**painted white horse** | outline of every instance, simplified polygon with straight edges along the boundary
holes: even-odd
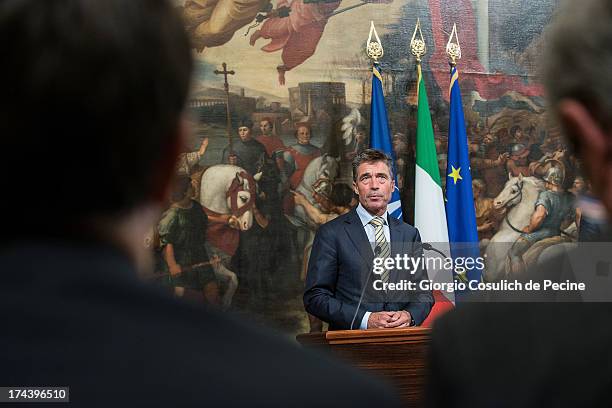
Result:
[[[313,194],[315,190],[329,194],[339,171],[338,159],[324,153],[323,155],[312,160],[308,165],[305,170],[303,178],[296,191],[304,195],[311,204],[320,209],[319,204],[314,201]],[[315,233],[318,226],[308,216],[302,206],[295,206],[293,217],[288,217],[292,224],[296,225],[302,233],[302,238],[299,246],[303,248],[302,257],[302,269],[300,275],[303,281],[305,278],[306,270]]]
[[[318,204],[314,201],[313,194],[315,188],[322,189],[325,193],[329,194],[339,170],[338,159],[324,153],[323,155],[312,160],[306,168],[303,178],[296,191],[303,194],[310,202],[318,208],[320,208]],[[314,232],[318,226],[311,221],[302,206],[296,206],[294,212],[294,216],[308,226],[308,229]]]
[[[516,177],[511,177],[506,183],[504,188],[494,200],[493,205],[496,210],[506,209],[506,214],[498,231],[491,239],[487,247],[485,255],[486,263],[485,278],[488,282],[500,279],[505,274],[506,266],[506,257],[512,245],[521,234],[520,229],[529,224],[530,218],[534,210],[534,205],[540,192],[544,190],[544,182],[536,177],[524,177],[520,175]]]
[[[218,238],[219,242],[227,242],[228,236],[233,242],[228,243],[234,247],[238,247],[239,234],[235,233],[235,229],[224,223],[215,223],[215,217],[229,215],[234,216],[237,220],[237,225],[241,231],[249,230],[253,222],[253,208],[256,196],[256,190],[255,181],[261,176],[260,172],[252,178],[242,167],[225,164],[210,166],[202,175],[200,193],[200,204],[204,207],[210,218],[208,240],[211,247],[211,255],[219,255],[223,258],[233,255],[228,253],[225,249],[216,244]],[[231,305],[232,299],[238,285],[238,280],[236,274],[227,268],[223,263],[220,263],[213,267],[216,278],[226,283],[227,288],[222,297],[222,306],[225,310]],[[214,232],[210,231],[214,225]]]
[[[210,166],[203,174],[201,179],[200,200],[200,204],[208,210],[221,215],[233,215],[238,218],[240,230],[245,231],[251,228],[253,220],[252,204],[256,198],[252,193],[256,186],[251,184],[249,177],[245,177],[246,171],[240,167],[234,165],[222,164]],[[250,206],[245,209],[242,208],[246,205]],[[253,179],[255,180],[258,176],[257,174]]]

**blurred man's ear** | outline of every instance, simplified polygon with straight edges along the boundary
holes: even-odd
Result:
[[[612,179],[608,179],[612,169],[612,144],[608,136],[601,126],[593,117],[584,105],[577,101],[572,99],[564,99],[559,104],[559,112],[560,118],[571,142],[577,150],[577,154],[582,161],[586,174],[591,181],[595,192],[599,195],[605,194],[608,190],[612,191]]]
[[[187,115],[183,114],[178,121],[175,132],[167,139],[167,143],[160,160],[153,173],[153,189],[151,197],[152,202],[158,204],[166,202],[170,195],[173,180],[176,173],[176,167],[179,155],[190,133],[190,123],[187,118]]]

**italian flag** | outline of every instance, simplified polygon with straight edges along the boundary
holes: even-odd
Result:
[[[433,130],[425,84],[422,74],[420,64],[417,64],[418,80],[417,96],[418,100],[416,150],[415,189],[415,226],[419,231],[423,242],[430,243],[445,254],[450,255],[444,198],[442,189]],[[423,326],[429,327],[437,317],[453,307],[452,301],[455,297],[451,294],[434,291],[435,304],[427,319],[423,322]],[[428,270],[429,278],[437,282],[445,282],[452,281],[452,273],[442,277],[445,271],[436,271]],[[427,256],[437,256],[437,254],[428,251]]]
[[[417,123],[416,152],[415,191],[415,224],[421,235],[422,241],[432,243],[435,247],[435,243],[449,243],[444,201],[433,131],[426,89],[420,66],[420,63],[417,67],[418,73],[418,83],[417,96],[418,100]]]

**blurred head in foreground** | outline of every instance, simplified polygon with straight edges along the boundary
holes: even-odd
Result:
[[[582,160],[586,175],[591,182],[595,194],[601,199],[609,214],[612,214],[612,97],[612,76],[610,69],[612,62],[612,2],[603,0],[566,1],[563,8],[559,10],[548,34],[544,70],[544,79],[550,102],[550,107],[560,121],[569,144]]]
[[[114,235],[119,224],[131,226],[126,229],[135,234],[145,218],[153,219],[155,211],[166,197],[174,165],[186,127],[183,115],[192,69],[190,46],[181,21],[170,2],[165,0],[103,1],[63,0],[7,0],[0,3],[0,46],[4,55],[0,70],[0,86],[4,93],[0,101],[0,150],[4,157],[0,160],[1,190],[7,199],[8,214],[21,221],[2,240],[35,239],[40,236],[93,234]]]

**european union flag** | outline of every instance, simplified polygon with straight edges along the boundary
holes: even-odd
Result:
[[[477,228],[473,198],[472,182],[466,131],[457,71],[456,66],[451,69],[450,94],[450,112],[448,146],[448,157],[446,181],[446,210],[449,241],[451,246],[451,254],[453,258],[468,257],[475,259],[480,256]],[[472,268],[462,277],[468,280],[481,280],[482,270],[478,268]],[[462,275],[456,268],[456,274]]]
[[[390,215],[398,219],[402,219],[402,211],[400,197],[400,193],[397,180],[397,174],[395,164],[395,156],[393,151],[388,122],[387,112],[384,100],[381,71],[378,64],[374,64],[373,69],[370,123],[370,148],[377,149],[383,151],[393,159],[393,170],[395,181],[395,187],[388,205],[388,211]]]

